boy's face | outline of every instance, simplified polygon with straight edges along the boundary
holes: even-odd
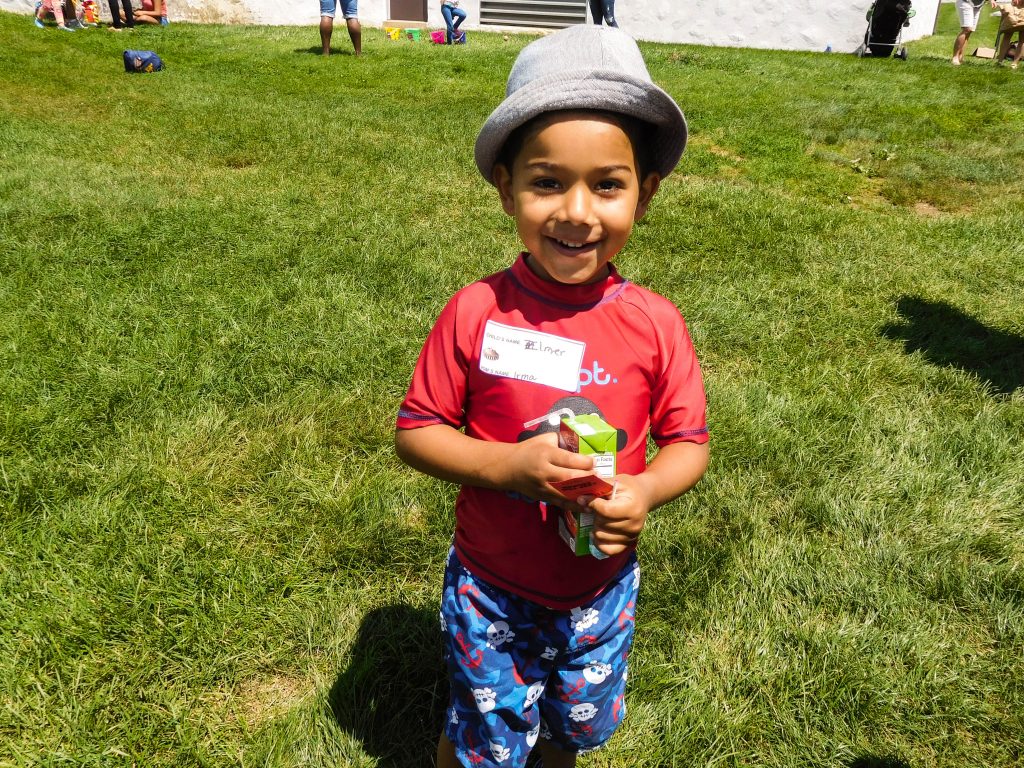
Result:
[[[518,233],[530,256],[529,265],[542,279],[568,284],[585,284],[606,278],[609,262],[626,244],[633,225],[644,213],[661,180],[655,172],[641,180],[630,137],[614,120],[592,113],[556,113],[543,120],[526,136],[511,169],[501,165],[495,166],[494,176],[504,210],[516,219]]]

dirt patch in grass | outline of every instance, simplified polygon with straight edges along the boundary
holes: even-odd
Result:
[[[884,209],[889,210],[893,208],[894,203],[882,193],[881,185],[876,179],[864,179],[862,186],[845,200],[853,207],[859,210],[876,211]]]
[[[943,213],[937,206],[925,201],[917,201],[913,206],[914,212],[918,215],[927,218],[934,218],[943,215]]]
[[[252,678],[242,683],[237,693],[237,711],[250,727],[259,726],[283,714],[300,702],[309,690],[309,686],[305,681],[283,674],[273,674],[264,677]]]
[[[705,147],[709,153],[727,160],[734,162],[742,162],[746,159],[725,148],[709,142]]]

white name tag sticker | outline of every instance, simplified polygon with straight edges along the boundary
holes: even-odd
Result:
[[[574,393],[579,387],[580,369],[585,348],[584,342],[526,329],[506,325],[489,320],[486,324],[480,351],[480,370],[487,374],[542,384]]]

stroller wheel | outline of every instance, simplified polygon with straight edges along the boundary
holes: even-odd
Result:
[[[906,62],[908,56],[906,47],[901,47],[897,53],[896,57]]]
[[[858,58],[862,58],[865,54],[866,50],[864,45],[860,45],[854,52],[854,53]]]

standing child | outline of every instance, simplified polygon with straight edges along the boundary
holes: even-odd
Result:
[[[490,116],[477,137],[475,155],[479,172],[494,186],[526,249],[510,268],[463,288],[447,303],[424,344],[397,421],[396,446],[400,458],[426,474],[459,483],[454,544],[446,565],[441,612],[451,696],[438,751],[438,766],[522,766],[536,744],[547,768],[575,765],[576,755],[603,745],[626,713],[623,699],[639,579],[635,547],[650,511],[691,489],[704,473],[708,460],[705,394],[696,355],[681,314],[668,300],[623,278],[611,263],[684,150],[687,132],[684,116],[670,96],[652,82],[635,41],[614,27],[576,26],[535,41],[522,51],[510,73],[505,99]],[[593,474],[593,458],[559,449],[555,433],[561,413],[598,414],[618,430],[618,472],[610,499],[580,498],[579,504],[596,515],[593,543],[605,557],[577,557],[559,536],[556,506],[575,508],[551,483]],[[649,433],[660,449],[649,465],[644,457]]]
[[[467,18],[467,13],[459,7],[460,0],[442,0],[441,5],[441,9],[446,25],[446,43],[450,45],[454,43],[465,43],[465,33],[460,32],[459,27],[463,21]]]

